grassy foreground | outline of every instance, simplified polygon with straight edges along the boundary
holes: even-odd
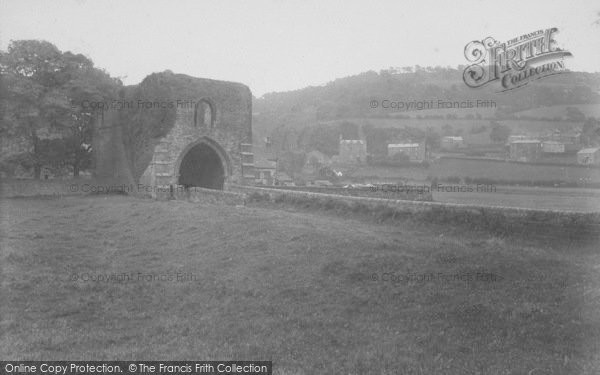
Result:
[[[145,360],[187,359],[192,360],[273,360],[275,374],[600,374],[600,254],[598,242],[498,238],[486,233],[420,222],[376,222],[366,219],[315,212],[259,206],[240,207],[171,201],[161,202],[117,196],[64,198],[59,200],[13,199],[0,201],[0,360],[44,359]]]

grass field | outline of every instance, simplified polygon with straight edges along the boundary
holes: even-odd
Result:
[[[171,359],[204,360],[273,360],[275,374],[600,374],[600,257],[598,243],[583,239],[571,242],[510,237],[500,238],[451,225],[442,226],[421,222],[375,222],[366,217],[339,217],[329,213],[271,206],[236,206],[195,204],[179,201],[160,202],[119,196],[53,199],[0,199],[1,230],[0,271],[0,358],[16,361],[30,359],[162,360]]]
[[[484,206],[497,206],[538,209],[546,209],[566,211],[589,212],[600,212],[600,190],[594,189],[572,188],[534,187],[512,186],[494,186],[496,191],[488,192],[476,192],[477,184],[467,185],[476,191],[472,192],[452,192],[436,191],[434,188],[433,197],[434,201],[452,203],[481,205]]]

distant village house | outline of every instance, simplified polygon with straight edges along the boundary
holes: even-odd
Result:
[[[365,163],[367,154],[366,146],[366,142],[363,140],[345,140],[340,137],[339,146],[339,156],[338,161],[344,163]]]
[[[542,151],[545,153],[565,153],[565,145],[563,142],[553,141],[544,141],[542,144]]]
[[[446,150],[451,150],[459,148],[462,148],[464,145],[464,140],[462,136],[445,136],[444,138],[443,136],[441,143],[441,147]]]
[[[515,140],[510,143],[509,156],[511,160],[528,162],[536,160],[540,158],[542,150],[542,143],[538,140]]]
[[[423,161],[425,158],[425,148],[424,144],[420,143],[406,143],[404,144],[388,144],[388,157],[392,157],[397,154],[402,153],[408,156],[410,161]]]
[[[531,137],[527,135],[510,135],[507,141],[509,144],[514,142],[517,141],[526,141],[531,140],[532,137]]]
[[[273,160],[263,159],[254,160],[255,182],[256,184],[261,185],[271,186],[275,185],[276,172],[277,162]]]
[[[577,160],[578,164],[585,165],[600,165],[600,147],[595,148],[589,148],[583,149],[577,153]]]

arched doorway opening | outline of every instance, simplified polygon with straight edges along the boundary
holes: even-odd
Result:
[[[205,142],[202,142],[195,145],[185,152],[179,166],[179,171],[178,184],[187,187],[201,187],[205,188],[223,190],[226,172],[222,159],[215,149]]]

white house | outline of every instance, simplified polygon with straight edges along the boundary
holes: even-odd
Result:
[[[544,141],[542,144],[542,151],[545,153],[564,153],[565,151],[565,145],[563,142],[553,141]]]
[[[420,161],[424,160],[425,156],[425,148],[423,144],[417,143],[407,143],[403,144],[388,144],[388,156],[391,157],[397,154],[402,153],[408,156],[411,161]]]
[[[346,140],[340,139],[339,144],[339,161],[347,163],[364,163],[366,160],[367,151],[366,148],[366,142],[363,140]]]
[[[254,161],[255,183],[260,185],[264,185],[271,186],[275,184],[277,162],[274,160],[269,160],[260,158]]]
[[[577,160],[578,164],[585,165],[600,165],[600,147],[595,148],[588,148],[580,150],[577,154]]]
[[[464,143],[464,140],[462,136],[445,136],[444,138],[443,136],[441,143],[441,147],[448,150],[463,147]]]

